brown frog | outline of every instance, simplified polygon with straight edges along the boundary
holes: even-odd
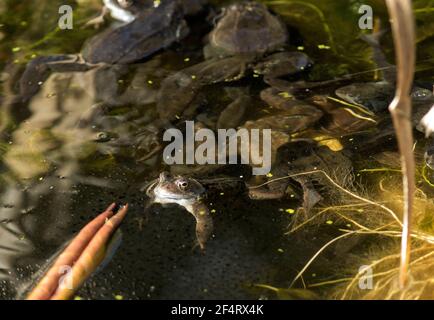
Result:
[[[260,92],[261,99],[265,102],[273,109],[278,110],[269,115],[265,116],[255,120],[248,121],[242,126],[248,129],[271,129],[271,155],[272,169],[267,179],[277,179],[277,182],[268,183],[263,187],[255,187],[251,184],[263,183],[267,177],[250,182],[249,191],[250,198],[257,200],[282,198],[287,193],[286,191],[290,183],[290,179],[280,179],[290,174],[301,172],[300,164],[304,164],[307,168],[312,161],[304,155],[300,159],[300,163],[291,169],[286,157],[282,152],[282,148],[290,148],[293,143],[303,141],[314,142],[313,140],[296,137],[298,134],[310,128],[314,127],[323,116],[323,112],[318,108],[311,104],[297,99],[293,96],[286,92],[281,92],[273,88],[268,88]],[[309,211],[321,198],[313,186],[309,176],[298,176],[291,179],[301,184],[303,191],[303,205],[306,211]]]
[[[292,141],[291,135],[307,129],[314,125],[323,115],[322,111],[310,104],[296,100],[291,102],[294,104],[289,108],[285,110],[280,110],[270,115],[267,115],[255,120],[250,120],[240,127],[250,130],[253,129],[271,129],[271,158],[273,163],[279,148],[283,145],[291,141]]]
[[[115,28],[110,28],[95,36],[85,43],[81,54],[45,56],[34,58],[27,66],[20,80],[20,92],[22,99],[26,100],[38,91],[39,87],[48,77],[51,72],[84,71],[110,64],[130,64],[147,58],[158,51],[169,46],[185,37],[189,31],[187,24],[184,18],[188,2],[174,0],[170,1],[163,1],[157,6],[150,6],[143,10],[138,10],[132,21]],[[136,5],[132,5],[128,10],[132,10]]]
[[[173,176],[166,172],[162,172],[157,180],[150,184],[145,193],[151,198],[152,203],[167,204],[176,204],[183,207],[194,216],[196,223],[196,238],[201,249],[204,250],[207,242],[213,231],[213,222],[209,211],[207,207],[201,200],[205,193],[205,189],[197,180],[180,176]]]
[[[288,52],[284,50],[288,39],[288,33],[285,25],[262,4],[250,1],[241,1],[224,8],[220,19],[208,37],[208,44],[204,49],[205,61],[177,72],[163,81],[160,92],[157,107],[161,118],[172,120],[181,117],[184,111],[195,97],[202,87],[216,83],[236,81],[243,77],[248,69],[259,75],[263,75],[265,80],[273,78],[296,73],[304,70],[312,64],[308,56],[299,52]]]
[[[321,189],[326,189],[328,197],[338,196],[330,181],[325,174],[340,184],[345,184],[351,180],[352,165],[349,159],[343,151],[333,151],[325,146],[319,146],[306,142],[297,142],[281,148],[275,163],[268,177],[259,184],[253,185],[249,185],[249,197],[256,200],[271,199],[278,199],[290,194],[294,195],[294,190],[291,186],[293,181],[297,182],[302,188],[303,200],[303,210],[307,216],[311,210],[317,203],[323,199],[322,195],[318,192],[315,185],[319,185]]]

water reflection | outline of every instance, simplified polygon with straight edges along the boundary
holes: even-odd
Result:
[[[45,82],[40,84],[40,89],[29,101],[26,107],[30,115],[15,128],[10,138],[7,150],[3,157],[3,162],[8,171],[2,185],[1,231],[0,264],[2,278],[20,278],[13,272],[19,260],[24,259],[35,250],[35,246],[55,246],[65,240],[65,230],[69,230],[75,214],[72,204],[79,193],[78,186],[91,185],[99,188],[112,189],[119,187],[119,183],[109,176],[100,173],[105,170],[110,170],[116,163],[115,156],[133,157],[146,146],[147,124],[153,119],[152,104],[155,99],[155,90],[151,87],[143,88],[142,83],[146,83],[147,77],[159,64],[158,59],[138,66],[131,70],[125,66],[105,67],[84,72],[67,72],[51,74]],[[122,78],[130,75],[127,85]],[[43,249],[43,257],[47,257],[48,252]],[[93,163],[90,171],[88,163]],[[147,167],[147,163],[141,165]]]

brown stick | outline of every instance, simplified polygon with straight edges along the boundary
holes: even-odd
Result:
[[[401,156],[401,162],[403,177],[403,184],[404,204],[400,270],[399,279],[399,284],[402,289],[406,286],[408,277],[408,269],[410,257],[410,239],[411,221],[413,206],[413,198],[415,190],[415,166],[412,148],[413,146],[413,140],[411,120],[411,110],[412,108],[410,94],[414,75],[415,53],[415,40],[414,23],[411,4],[411,0],[386,0],[386,2],[392,22],[392,28],[396,52],[397,68],[397,81],[395,97],[389,106],[389,110],[392,117],[397,137],[398,144]]]
[[[66,248],[58,257],[55,262],[42,279],[27,297],[27,300],[45,300],[49,299],[56,289],[59,283],[59,280],[63,274],[59,271],[65,266],[72,266],[106,220],[112,216],[115,204],[113,203],[102,213],[84,227]]]

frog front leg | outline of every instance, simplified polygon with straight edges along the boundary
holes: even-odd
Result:
[[[196,221],[196,237],[201,250],[205,250],[205,247],[207,242],[211,236],[214,228],[213,225],[213,221],[207,206],[200,201],[198,201],[188,205],[184,208],[191,213],[195,217]]]
[[[255,200],[275,200],[284,198],[288,194],[296,194],[292,188],[289,184],[289,180],[284,178],[287,176],[287,167],[282,164],[277,164],[273,169],[269,176],[268,174],[265,183],[257,183],[258,181],[253,185],[248,186],[248,195],[250,199]],[[261,178],[265,178],[264,176]],[[258,178],[254,179],[257,180]]]

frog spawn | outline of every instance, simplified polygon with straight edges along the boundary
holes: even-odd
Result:
[[[182,207],[174,205],[166,208],[156,204],[152,209],[153,213],[141,231],[134,217],[143,215],[143,194],[131,187],[124,191],[116,190],[112,196],[124,202],[126,197],[130,205],[130,216],[121,227],[124,235],[121,250],[118,250],[114,259],[103,272],[98,273],[86,282],[77,295],[86,299],[112,299],[115,294],[122,295],[123,299],[240,299],[244,298],[255,299],[261,296],[273,298],[272,293],[255,290],[251,285],[259,283],[269,283],[288,276],[286,267],[290,261],[294,262],[294,257],[303,262],[299,255],[290,250],[284,253],[277,252],[275,248],[294,248],[294,243],[279,234],[276,230],[283,230],[287,225],[287,220],[279,212],[277,207],[270,208],[270,214],[264,215],[263,210],[241,196],[234,202],[219,201],[211,195],[207,202],[213,201],[212,212],[215,228],[213,235],[214,240],[207,243],[206,255],[201,254],[196,250],[192,252],[192,244],[195,238],[194,224]],[[98,196],[98,191],[87,190],[91,196]],[[309,254],[316,248],[312,244]],[[85,211],[90,213],[91,209],[86,207]],[[244,214],[247,208],[249,215]],[[104,199],[103,204],[110,199]]]

